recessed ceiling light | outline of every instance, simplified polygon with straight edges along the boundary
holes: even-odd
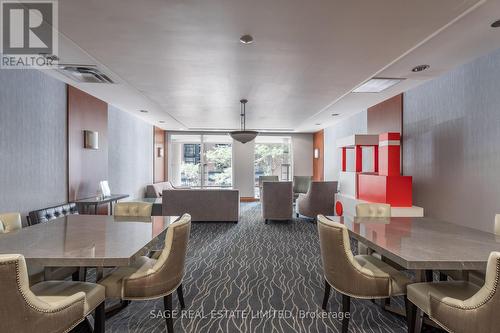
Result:
[[[159,123],[165,123],[165,121],[164,120],[160,120]]]
[[[240,37],[240,42],[243,44],[249,44],[253,43],[254,39],[252,38],[254,37],[248,34],[244,35]]]
[[[337,113],[332,113],[331,116],[334,117],[339,116],[339,114]]]
[[[498,21],[493,22],[491,25],[492,28],[499,28],[500,26],[500,20],[496,20]]]
[[[411,71],[414,72],[421,72],[430,68],[430,66],[425,64],[423,65],[419,65],[414,67]]]
[[[142,112],[140,113],[148,113],[148,110],[142,110],[144,109],[138,111]]]
[[[379,93],[397,84],[403,80],[398,78],[372,78],[363,84],[352,91],[352,92],[357,93]]]
[[[316,126],[320,126],[322,124],[320,123],[315,123]]]

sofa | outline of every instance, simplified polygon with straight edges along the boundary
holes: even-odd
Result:
[[[267,224],[268,220],[292,220],[293,216],[293,199],[292,182],[264,182],[263,184],[261,201],[262,215],[266,224]]]
[[[312,181],[308,191],[306,194],[300,194],[296,202],[296,210],[297,216],[302,215],[307,217],[316,219],[317,215],[335,215],[335,207],[334,203],[335,199],[335,194],[337,191],[337,181]]]
[[[172,190],[176,188],[171,184],[170,180],[165,182],[163,182],[147,185],[146,188],[146,192],[145,197],[148,198],[159,198],[162,196],[162,192],[165,190]]]
[[[237,223],[239,220],[239,208],[240,204],[239,191],[230,189],[169,189],[162,192],[162,214],[165,216],[180,216],[186,213],[191,215],[192,221],[197,222],[232,222]]]

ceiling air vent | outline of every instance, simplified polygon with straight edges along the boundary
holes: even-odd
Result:
[[[110,84],[115,83],[110,78],[96,67],[92,66],[68,65],[59,65],[58,71],[70,78],[78,82],[93,83],[105,83]]]

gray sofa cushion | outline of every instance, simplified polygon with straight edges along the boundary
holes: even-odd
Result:
[[[240,202],[238,190],[224,189],[176,189],[174,190],[164,190],[162,196],[162,203],[163,215],[168,216],[180,216],[185,213],[191,214],[192,221],[211,221],[215,222],[224,221],[237,222],[239,219],[239,206]]]

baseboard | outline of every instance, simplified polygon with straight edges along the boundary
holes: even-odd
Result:
[[[254,202],[259,201],[259,199],[254,197],[240,197],[240,202]]]

